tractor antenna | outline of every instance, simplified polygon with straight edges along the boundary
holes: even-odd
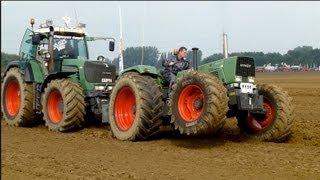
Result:
[[[79,25],[79,23],[76,9],[74,9],[76,21],[76,27],[80,26]]]
[[[143,65],[144,57],[144,48],[145,34],[145,26],[144,22],[146,14],[146,3],[144,0],[144,13],[143,17],[142,32],[142,54],[141,61],[141,65]]]
[[[119,11],[120,31],[120,35],[119,50],[119,72],[122,72],[123,70],[123,44],[122,29],[122,16],[120,4],[118,7]]]

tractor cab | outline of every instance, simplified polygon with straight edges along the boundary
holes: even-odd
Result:
[[[69,27],[67,22],[65,27],[54,26],[52,22],[47,20],[46,23],[40,25],[39,29],[31,32],[30,35],[32,38],[32,44],[35,50],[35,59],[44,64],[47,69],[49,73],[61,71],[61,67],[63,59],[88,59],[88,51],[85,39],[86,34],[85,29],[85,25],[80,23],[76,28]],[[31,24],[33,28],[34,20],[31,20]]]
[[[33,52],[35,59],[44,64],[47,69],[49,73],[58,72],[62,71],[62,64],[63,60],[71,59],[84,60],[89,60],[89,57],[87,41],[91,41],[103,39],[109,41],[109,51],[114,51],[114,38],[104,38],[88,37],[85,28],[85,24],[80,23],[75,27],[70,27],[67,20],[64,27],[55,25],[54,26],[52,21],[48,20],[46,22],[40,25],[39,29],[33,31],[27,30],[29,33],[26,32],[25,36],[29,36],[29,39],[31,39],[34,52]],[[32,18],[31,23],[32,29],[33,27],[34,21]]]

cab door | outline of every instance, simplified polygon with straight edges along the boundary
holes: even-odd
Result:
[[[29,29],[27,29],[24,34],[23,38],[21,42],[19,56],[19,61],[20,59],[19,65],[22,70],[24,70],[26,67],[26,63],[32,59],[34,59],[35,55],[35,46],[32,45],[32,31]]]

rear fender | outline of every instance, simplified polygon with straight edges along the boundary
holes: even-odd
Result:
[[[144,65],[136,65],[138,66],[134,66],[126,69],[119,74],[119,76],[121,76],[126,73],[131,72],[136,72],[143,75],[149,75],[149,76],[157,78],[159,76],[156,68],[152,66]]]

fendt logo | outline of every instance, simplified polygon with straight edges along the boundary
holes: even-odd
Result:
[[[241,67],[251,68],[251,65],[249,64],[240,64],[240,68]]]

